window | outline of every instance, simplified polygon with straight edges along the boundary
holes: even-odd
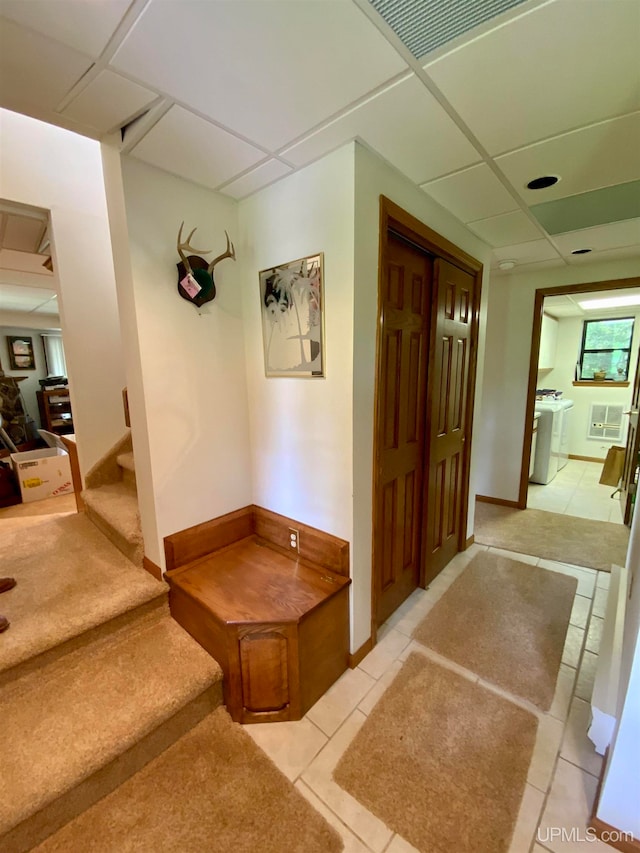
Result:
[[[628,377],[631,343],[633,334],[634,318],[617,318],[613,319],[584,321],[584,325],[579,365],[581,380],[610,381],[627,381]]]
[[[44,346],[45,358],[48,376],[62,376],[66,377],[66,366],[64,350],[61,335],[49,334],[42,334],[43,346]]]

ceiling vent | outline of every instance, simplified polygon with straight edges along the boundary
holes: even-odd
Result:
[[[418,59],[459,36],[470,31],[480,24],[495,17],[500,14],[522,4],[526,0],[480,0],[474,3],[467,0],[370,0],[371,4],[384,19],[412,54]]]

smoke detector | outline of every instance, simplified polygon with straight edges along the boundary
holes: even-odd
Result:
[[[516,265],[516,262],[513,260],[503,260],[498,263],[499,269],[505,271],[513,269]]]

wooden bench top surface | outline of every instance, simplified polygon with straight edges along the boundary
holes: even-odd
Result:
[[[226,622],[261,622],[296,621],[350,583],[350,579],[321,569],[316,570],[275,550],[255,536],[250,536],[198,560],[170,575],[171,582],[199,600],[220,619]]]

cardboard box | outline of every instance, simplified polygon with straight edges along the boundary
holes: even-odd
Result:
[[[23,502],[31,502],[73,492],[73,486],[68,453],[58,448],[48,448],[11,454],[11,458],[16,475],[18,479]]]

